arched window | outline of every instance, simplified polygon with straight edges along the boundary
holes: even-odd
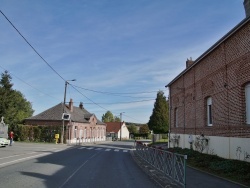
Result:
[[[246,109],[246,123],[249,124],[250,124],[250,83],[248,83],[245,87],[245,101],[246,105],[245,103]]]
[[[206,102],[207,110],[207,126],[212,126],[213,125],[212,118],[212,98],[210,97],[208,97]]]

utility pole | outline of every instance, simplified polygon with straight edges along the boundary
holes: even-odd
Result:
[[[63,105],[63,113],[65,113],[65,108],[66,98],[66,94],[68,81],[76,81],[76,79],[72,79],[74,80],[66,80],[65,83],[64,100]],[[64,140],[64,126],[65,122],[64,121],[65,121],[63,116],[62,120],[63,122],[62,123],[62,131],[61,140],[61,144],[63,144]]]
[[[120,125],[120,142],[122,139],[122,114],[126,112],[121,112],[120,115],[120,122],[121,120]]]

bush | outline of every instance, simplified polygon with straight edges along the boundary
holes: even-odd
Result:
[[[55,137],[55,134],[61,133],[61,126],[32,126],[22,125],[18,125],[17,127],[17,131],[15,135],[15,140],[20,141],[40,142],[56,142],[54,141]]]
[[[172,148],[167,149],[167,150],[188,156],[187,160],[187,164],[191,166],[208,172],[237,182],[245,185],[250,186],[250,163],[248,162],[236,160],[225,159],[215,155],[211,155],[202,153],[190,149]]]

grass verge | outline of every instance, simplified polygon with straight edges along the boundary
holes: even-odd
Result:
[[[202,153],[190,149],[172,148],[167,149],[167,150],[188,156],[187,163],[190,166],[207,172],[239,183],[250,187],[250,162],[236,160],[226,159],[219,157],[216,155],[211,155]]]

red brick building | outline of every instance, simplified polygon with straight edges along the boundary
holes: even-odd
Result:
[[[45,125],[54,126],[56,125],[63,126],[62,117],[63,112],[70,115],[69,120],[64,121],[65,128],[64,137],[67,143],[80,143],[91,142],[106,141],[106,124],[97,119],[95,115],[89,112],[83,107],[82,103],[77,107],[73,106],[73,101],[71,98],[68,106],[61,103],[35,116],[25,119],[25,125],[37,125],[41,126]]]
[[[186,63],[186,69],[182,72],[167,85],[169,89],[170,119],[170,138],[172,146],[189,147],[193,147],[200,151],[218,155],[227,158],[235,158],[243,160],[250,160],[250,66],[250,0],[245,0],[244,4],[246,12],[246,18],[198,58],[194,61],[189,58]]]

